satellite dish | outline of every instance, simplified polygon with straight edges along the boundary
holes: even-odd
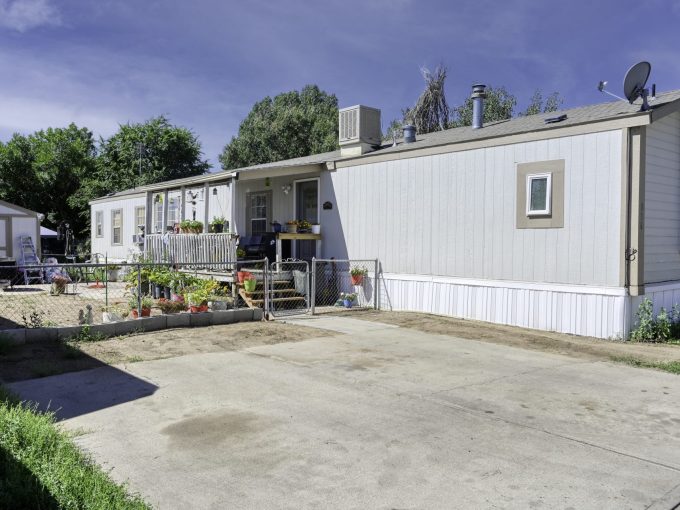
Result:
[[[642,102],[641,111],[646,111],[650,109],[648,102],[649,93],[649,89],[645,87],[651,71],[651,63],[643,61],[632,66],[625,75],[624,82],[624,94],[626,99],[620,97],[606,90],[607,81],[600,81],[598,85],[598,90],[619,99],[633,104],[638,98],[642,97]],[[655,98],[656,92],[656,85],[652,85],[651,101]]]
[[[624,95],[631,105],[635,100],[644,95],[645,86],[651,71],[651,63],[643,61],[632,66],[628,71],[624,79]]]

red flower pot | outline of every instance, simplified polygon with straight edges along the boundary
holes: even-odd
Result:
[[[238,271],[237,274],[238,281],[239,283],[243,283],[245,279],[250,277],[252,276],[250,272],[246,271]]]
[[[363,281],[364,275],[351,275],[351,281],[352,285],[361,285]]]
[[[151,308],[142,308],[142,317],[149,317],[151,313]],[[133,318],[138,318],[138,309],[134,309],[130,311]]]
[[[206,304],[202,305],[190,305],[190,312],[193,313],[207,312],[208,310],[208,306],[209,305]]]

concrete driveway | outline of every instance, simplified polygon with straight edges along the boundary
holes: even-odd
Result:
[[[127,365],[123,371],[105,368],[13,384],[19,394],[60,409],[66,426],[80,431],[77,441],[120,481],[126,481],[157,508],[390,508],[574,508],[672,508],[680,502],[680,376],[454,338],[346,318],[318,318],[306,323],[339,331],[337,336],[253,348],[238,352],[202,354]]]

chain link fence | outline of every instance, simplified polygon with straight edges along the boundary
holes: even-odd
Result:
[[[134,262],[130,263],[52,263],[21,267],[0,267],[0,329],[33,328],[105,323],[163,314],[215,311],[244,308],[261,308],[271,317],[354,309],[379,308],[379,264],[377,260],[314,259],[310,262],[295,260],[270,263],[267,259],[227,262],[165,263]]]
[[[354,260],[322,259],[312,259],[312,296],[311,313],[320,313],[341,309],[359,309],[379,308],[378,282],[379,278],[379,263],[378,259]]]
[[[263,280],[267,265],[266,259],[245,261],[212,263],[133,263],[63,264],[57,263],[18,267],[3,267],[0,273],[0,329],[29,328],[97,324],[163,314],[236,309],[249,306],[240,294],[238,285],[233,285],[237,275],[245,271],[258,273]]]

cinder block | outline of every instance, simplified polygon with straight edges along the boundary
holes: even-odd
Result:
[[[132,320],[129,320],[112,323],[114,326],[116,336],[126,335],[141,332],[142,328],[140,323],[141,319],[136,319]]]
[[[175,314],[170,314],[166,315],[166,323],[168,329],[172,328],[191,327],[191,314],[187,313],[177,313]]]
[[[17,328],[15,329],[0,330],[0,337],[7,339],[9,343],[18,345],[26,343],[26,329],[22,328]]]
[[[59,328],[46,327],[44,328],[29,328],[25,330],[25,342],[28,343],[53,342],[58,340],[58,332]]]
[[[212,317],[212,325],[220,325],[233,323],[235,319],[233,310],[229,310],[225,311],[217,311],[213,312]]]
[[[108,338],[112,337],[117,335],[116,322],[111,323],[99,324],[91,326],[90,331],[93,334],[100,334]]]
[[[212,312],[202,312],[198,313],[193,313],[189,314],[190,316],[190,323],[191,327],[201,327],[210,326],[212,323]]]
[[[57,335],[59,340],[68,340],[75,336],[79,335],[82,329],[82,326],[68,326],[66,327],[62,327],[56,328],[58,331]]]
[[[253,321],[261,321],[263,318],[264,314],[264,310],[260,308],[256,308],[258,309],[253,309]]]
[[[145,331],[154,331],[164,329],[167,327],[166,316],[161,314],[160,316],[146,317],[138,320],[141,324],[142,329]]]
[[[239,309],[234,311],[234,322],[247,322],[253,320],[253,309],[248,308]]]

